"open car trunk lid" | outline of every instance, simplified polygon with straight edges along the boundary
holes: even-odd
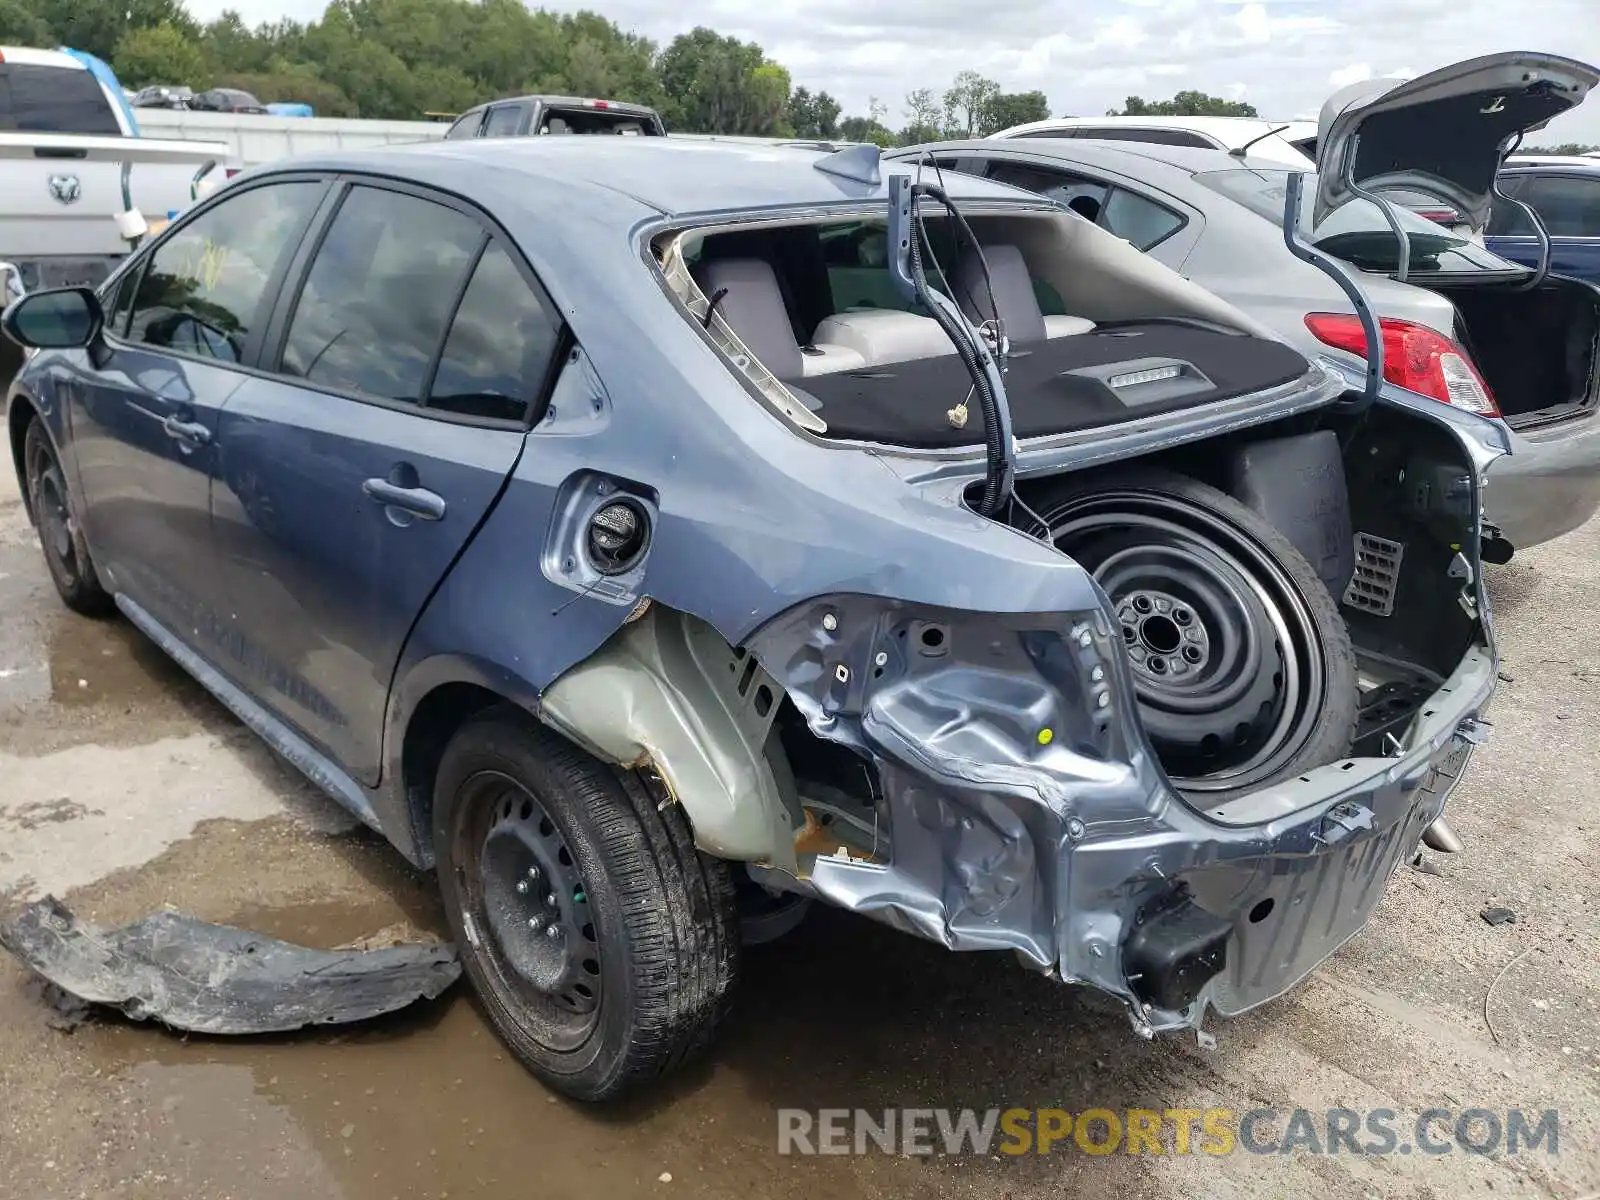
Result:
[[[1335,93],[1320,110],[1317,154],[1319,173],[1315,224],[1357,195],[1350,183],[1363,190],[1408,189],[1447,201],[1476,232],[1487,226],[1498,168],[1513,139],[1578,106],[1600,79],[1600,69],[1574,59],[1539,52],[1509,52],[1463,61],[1405,82],[1382,78],[1354,84]]]

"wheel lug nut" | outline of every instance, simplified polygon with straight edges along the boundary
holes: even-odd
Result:
[[[547,929],[547,937],[553,940],[558,939],[562,936],[560,927],[553,924]]]
[[[535,932],[540,931],[544,926],[544,920],[541,916],[535,915],[528,919],[528,927]]]
[[[521,880],[516,885],[516,891],[521,894],[526,894],[529,890],[529,882],[526,880]]]
[[[531,881],[537,881],[539,878],[539,869],[535,866],[529,866],[527,873],[528,879]]]
[[[558,897],[553,893],[549,893],[546,897],[546,902],[547,906],[554,907],[558,904]]]

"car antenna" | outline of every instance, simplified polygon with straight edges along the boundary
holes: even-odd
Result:
[[[839,178],[873,187],[881,186],[882,179],[880,162],[881,154],[879,147],[874,144],[867,143],[847,147],[825,155],[812,164],[819,171]]]
[[[1228,150],[1229,155],[1239,158],[1244,158],[1248,150],[1259,142],[1267,138],[1283,132],[1291,127],[1289,123],[1270,129],[1238,147]]]

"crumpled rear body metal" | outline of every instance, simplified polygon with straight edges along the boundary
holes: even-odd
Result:
[[[370,950],[314,950],[236,928],[209,923],[174,912],[161,912],[109,931],[79,920],[59,899],[47,897],[23,910],[14,921],[0,924],[0,944],[45,980],[82,1001],[115,1007],[134,1020],[155,1020],[172,1028],[214,1035],[264,1034],[364,1020],[401,1009],[418,1000],[435,998],[451,986],[461,973],[455,948],[447,943],[415,943]]]

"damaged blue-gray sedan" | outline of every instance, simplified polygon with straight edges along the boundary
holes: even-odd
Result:
[[[1501,425],[1369,379],[1364,391],[1132,247],[1042,198],[979,180],[881,164],[869,147],[829,154],[636,138],[434,143],[304,159],[249,173],[182,217],[99,289],[37,292],[10,305],[2,325],[31,355],[9,395],[10,444],[50,572],[66,604],[84,614],[121,611],[306,774],[437,878],[466,970],[507,1045],[552,1087],[597,1100],[666,1073],[707,1044],[733,993],[743,937],[774,935],[806,901],[838,904],[957,950],[1008,950],[1039,972],[1117,996],[1143,1036],[1250,1009],[1290,989],[1369,920],[1393,869],[1430,837],[1477,738],[1496,674],[1480,568],[1480,481],[1505,444]]]

